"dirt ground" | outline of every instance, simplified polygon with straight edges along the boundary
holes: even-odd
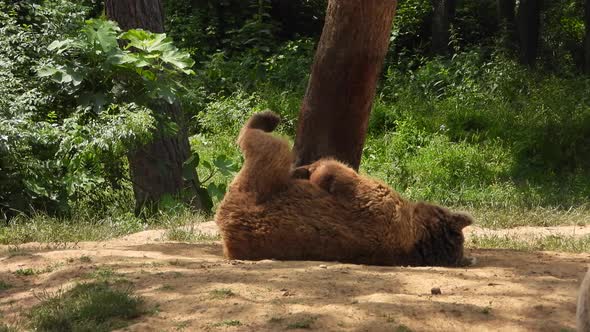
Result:
[[[296,330],[297,326],[319,331],[467,331],[561,331],[574,329],[575,306],[577,289],[589,261],[590,254],[471,249],[468,254],[477,258],[477,265],[467,268],[438,268],[378,267],[327,262],[231,261],[224,260],[220,243],[194,244],[162,241],[163,231],[146,231],[122,238],[103,242],[86,242],[61,248],[55,245],[29,243],[18,247],[0,246],[0,279],[13,287],[0,291],[0,311],[6,323],[12,324],[22,319],[19,315],[38,302],[35,295],[45,290],[51,292],[88,279],[88,274],[99,269],[111,269],[120,277],[131,281],[137,294],[141,295],[151,312],[131,322],[126,331],[261,331]],[[29,276],[17,276],[14,272],[25,267],[44,272]],[[202,231],[216,232],[211,224],[203,226]],[[432,287],[440,287],[441,295],[431,295]],[[88,256],[91,260],[79,260],[83,256]],[[483,230],[473,229],[476,234]]]

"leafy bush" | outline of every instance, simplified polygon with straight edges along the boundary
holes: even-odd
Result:
[[[48,1],[44,6],[24,4],[2,13],[0,18],[4,24],[0,35],[0,77],[7,77],[7,84],[0,88],[6,97],[0,104],[0,182],[5,189],[0,195],[0,215],[6,218],[19,212],[29,212],[36,209],[67,214],[72,201],[79,200],[100,189],[124,188],[127,176],[125,156],[135,146],[149,140],[156,122],[165,124],[169,131],[175,131],[176,125],[168,120],[165,115],[152,113],[150,108],[161,102],[175,103],[177,91],[183,88],[179,81],[179,75],[193,74],[191,68],[194,63],[187,54],[178,50],[165,35],[136,30],[121,33],[115,23],[102,20],[83,21],[87,8],[73,3]],[[22,12],[17,10],[23,10],[34,17],[31,25],[21,23]],[[39,79],[33,79],[33,68]],[[30,54],[31,50],[37,50],[40,54]],[[3,1],[0,6],[7,7]]]
[[[378,95],[369,126],[369,138],[364,157],[365,169],[384,178],[389,182],[412,197],[455,204],[512,205],[556,205],[563,206],[584,204],[590,192],[585,186],[590,180],[590,166],[585,156],[589,154],[590,112],[590,101],[587,93],[590,82],[587,78],[564,78],[525,68],[502,56],[485,57],[481,51],[473,49],[456,55],[451,59],[434,59],[423,63],[418,69],[404,72],[395,67],[390,67]]]

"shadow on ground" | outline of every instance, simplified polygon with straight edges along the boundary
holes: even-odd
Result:
[[[99,246],[80,243],[80,248],[47,250],[9,257],[6,252],[0,256],[0,279],[11,287],[0,291],[0,307],[3,317],[17,317],[37,302],[34,292],[53,291],[97,277],[96,271],[107,271],[106,278],[131,281],[137,293],[143,297],[150,314],[131,322],[127,330],[142,331],[187,330],[275,331],[285,329],[314,329],[320,331],[385,331],[404,326],[414,331],[485,330],[557,331],[574,327],[575,301],[578,284],[585,271],[589,255],[543,252],[521,252],[506,250],[470,250],[479,262],[471,268],[435,268],[379,267],[326,262],[228,261],[223,259],[220,244],[151,243],[105,242]],[[15,270],[29,267],[40,273],[28,276],[16,275]],[[442,295],[431,295],[432,287],[440,287]]]

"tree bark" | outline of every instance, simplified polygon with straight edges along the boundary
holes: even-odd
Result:
[[[520,0],[518,11],[518,31],[520,47],[520,60],[522,64],[533,65],[536,61],[539,39],[540,14],[541,6],[541,0]]]
[[[164,21],[162,1],[160,0],[105,0],[105,10],[106,14],[109,19],[117,22],[122,30],[126,30],[139,28],[156,33],[164,33]]]
[[[174,197],[180,195],[196,209],[208,209],[197,194],[199,189],[194,181],[184,181],[183,164],[190,156],[190,148],[182,111],[178,103],[170,104],[162,101],[151,104],[152,111],[157,112],[156,118],[158,122],[157,129],[151,142],[140,147],[129,153],[128,157],[136,202],[136,214],[143,208],[158,204],[165,195],[170,195]],[[105,0],[105,12],[109,19],[116,21],[123,30],[138,28],[144,29],[156,33],[164,33],[164,22],[162,2],[158,0]],[[179,130],[175,133],[165,132],[164,127],[164,121],[174,121],[178,126]],[[185,195],[188,191],[191,195]]]
[[[433,11],[432,22],[432,36],[431,49],[434,55],[445,55],[449,53],[450,32],[451,22],[455,14],[456,4],[456,0],[432,0]]]
[[[584,52],[584,72],[589,75],[590,75],[590,0],[586,0],[585,5],[585,27]]]
[[[397,0],[329,0],[325,23],[315,56],[310,79],[300,112],[295,144],[296,166],[309,164],[323,157],[332,157],[348,164],[357,170],[359,166],[369,117],[376,88],[377,81],[388,47]]]
[[[516,36],[515,21],[515,16],[516,0],[497,0],[498,18],[499,28],[505,48],[512,49],[515,45]]]

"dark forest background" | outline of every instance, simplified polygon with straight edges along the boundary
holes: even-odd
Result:
[[[242,161],[234,141],[240,127],[251,113],[269,108],[281,114],[284,120],[279,131],[292,138],[324,18],[327,1],[259,0],[179,0],[162,2],[164,35],[137,30],[125,31],[109,20],[102,1],[0,1],[0,219],[16,221],[39,215],[64,220],[91,220],[129,225],[154,215],[214,208]],[[399,0],[390,45],[375,98],[360,170],[385,181],[407,197],[475,209],[587,208],[590,191],[590,35],[588,2],[580,0],[531,1],[481,0]],[[139,170],[133,166],[147,144],[185,135],[190,145],[176,157],[182,159],[182,188],[174,195],[163,192],[154,202],[137,195],[133,191],[152,170]],[[165,165],[153,172],[171,172]]]

